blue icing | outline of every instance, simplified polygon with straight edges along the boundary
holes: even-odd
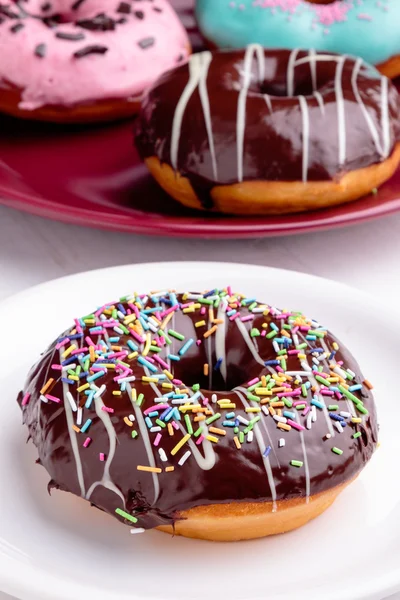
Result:
[[[251,43],[258,43],[269,48],[311,48],[359,56],[373,64],[379,64],[400,53],[400,37],[399,33],[400,15],[400,0],[346,0],[325,6],[312,4],[298,0],[275,0],[275,5],[287,5],[287,8],[262,7],[263,0],[197,0],[196,12],[200,28],[207,39],[219,47],[234,48],[242,48]],[[323,11],[334,10],[337,3],[336,10],[345,12],[344,20],[323,25]],[[271,0],[265,3],[274,4]]]

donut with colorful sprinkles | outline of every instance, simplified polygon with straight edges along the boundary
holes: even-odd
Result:
[[[163,72],[186,60],[190,51],[190,45],[186,32],[167,0],[52,0],[48,2],[41,0],[19,0],[0,4],[0,111],[22,118],[68,123],[106,121],[130,116],[138,111],[144,90]]]
[[[296,529],[322,513],[369,462],[378,442],[377,421],[371,383],[365,379],[352,355],[322,324],[296,311],[282,310],[232,290],[230,286],[201,293],[165,291],[129,295],[115,300],[74,321],[71,327],[51,344],[32,369],[18,399],[31,439],[38,450],[39,462],[50,474],[49,490],[55,488],[78,495],[130,527],[133,534],[154,528],[186,537],[229,541],[256,538]]]
[[[400,96],[391,81],[361,59],[344,55],[308,50],[267,50],[255,43],[242,50],[224,50],[194,54],[188,62],[161,76],[144,98],[136,129],[136,145],[153,176],[172,197],[188,207],[230,214],[283,214],[317,209],[352,201],[374,191],[395,172],[400,160]]]
[[[396,0],[334,0],[330,1],[312,0],[196,0],[196,15],[201,32],[214,47],[225,48],[241,48],[251,43],[258,43],[267,48],[283,48],[310,47],[316,50],[329,51],[357,56],[378,67],[382,73],[392,78],[400,76],[400,39],[398,33],[398,26],[400,22],[400,3]]]

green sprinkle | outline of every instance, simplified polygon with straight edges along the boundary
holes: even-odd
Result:
[[[340,449],[336,447],[333,447],[332,450],[335,454],[341,455],[343,454],[343,450]]]
[[[183,341],[185,338],[185,336],[179,333],[172,329],[169,329],[168,332],[168,334],[177,339],[180,341]]]
[[[221,416],[221,414],[219,413],[217,413],[205,420],[206,425],[208,425],[214,422],[220,418]]]
[[[156,346],[150,345],[150,348],[149,348],[152,352],[156,352],[157,353],[161,352],[162,349],[161,348]]]
[[[338,410],[339,406],[340,405],[335,404],[331,404],[329,405],[328,406],[328,410],[333,411],[334,411]]]
[[[190,418],[188,414],[185,414],[184,418],[185,420],[187,431],[191,436],[193,433],[193,429],[192,424]]]
[[[119,323],[118,326],[123,332],[125,335],[129,335],[130,332],[129,331],[122,323]]]
[[[252,394],[247,394],[247,399],[252,401],[259,402],[260,402],[261,398]]]
[[[293,404],[293,401],[289,398],[284,397],[280,399],[284,402],[284,403],[286,407],[291,408],[292,408]]]
[[[252,392],[253,391],[257,388],[261,386],[262,386],[262,382],[260,382],[262,381],[258,382],[247,388],[248,392]]]
[[[243,431],[240,431],[239,434],[239,440],[242,445],[244,442],[245,437]]]
[[[301,405],[296,405],[295,409],[296,408],[299,411],[305,409],[306,405],[307,404],[299,404]]]
[[[199,437],[203,431],[203,427],[199,427],[194,434],[194,437]]]
[[[271,380],[267,385],[267,389],[271,389],[276,386],[276,384],[275,380]],[[266,376],[268,377],[266,379],[270,378],[270,376]]]
[[[118,316],[118,312],[117,309],[114,308],[112,312],[112,318],[116,320]]]
[[[296,349],[300,350],[308,347],[308,344],[307,343],[303,343],[298,345],[297,344]]]
[[[115,510],[116,514],[133,523],[135,523],[139,520],[128,513],[119,508],[118,508]]]
[[[164,338],[167,344],[170,345],[172,344],[172,341],[164,331],[160,329],[159,331],[158,329],[158,335],[163,338]]]
[[[356,405],[357,410],[361,413],[367,415],[369,414],[369,412],[365,407],[363,404],[360,403]]]
[[[283,324],[282,328],[287,330],[291,330],[292,329],[291,325],[287,324]]]
[[[161,427],[164,428],[166,427],[166,424],[162,421],[160,419],[156,419],[155,423]]]
[[[316,375],[315,378],[318,382],[326,386],[326,387],[330,387],[330,383],[325,379],[319,375]]]
[[[355,433],[354,433],[352,437],[355,439],[359,438],[361,436],[361,432],[357,432]]]
[[[266,336],[267,339],[270,339],[274,337],[278,334],[278,332],[274,330],[270,331]]]
[[[312,335],[316,335],[314,336],[321,338],[325,337],[326,333],[326,331],[322,331],[310,330],[309,329],[308,334]]]
[[[371,192],[374,196],[375,195],[378,193],[378,187],[377,189],[376,187],[372,189]]]
[[[134,439],[138,436],[138,432],[136,430],[132,430],[131,433],[132,438]]]
[[[202,304],[210,305],[213,304],[214,301],[209,299],[210,298],[204,298],[200,297],[202,298],[197,298],[196,301]]]
[[[295,460],[291,460],[290,463],[291,465],[299,468],[303,466],[303,461]]]
[[[339,384],[338,387],[338,388],[347,398],[352,400],[355,404],[362,404],[362,401],[353,394],[346,389],[346,388]]]
[[[253,328],[250,333],[251,338],[252,337],[256,337],[261,335],[260,331],[258,330],[260,329],[254,328]]]
[[[280,350],[277,354],[277,356],[284,355],[288,352],[287,351],[286,349],[284,349]]]
[[[239,433],[239,427],[235,426],[237,427],[234,427],[234,430],[233,430],[235,434]]]
[[[141,407],[144,400],[144,395],[142,392],[138,397],[136,401],[137,406]]]
[[[251,311],[255,308],[257,307],[257,302],[253,302],[248,308],[249,311]]]
[[[195,384],[192,386],[192,390],[196,392],[197,391],[200,389],[200,385],[199,384]]]
[[[89,369],[90,363],[90,359],[88,358],[84,363],[84,370],[86,373]]]
[[[302,383],[301,388],[303,397],[307,397],[308,393],[307,389],[304,383],[303,385]]]
[[[283,359],[280,361],[280,365],[284,372],[285,371],[287,370],[287,366],[286,359]]]

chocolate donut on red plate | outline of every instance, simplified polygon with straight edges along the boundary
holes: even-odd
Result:
[[[377,422],[370,382],[364,379],[353,356],[325,327],[297,312],[283,311],[232,291],[229,287],[201,293],[154,292],[148,295],[133,294],[113,301],[78,320],[48,348],[31,371],[19,399],[24,419],[42,464],[51,477],[50,487],[72,492],[139,531],[152,528],[189,537],[226,541],[260,537],[296,529],[324,511],[367,464],[377,445]]]
[[[171,196],[187,206],[235,214],[289,213],[336,205],[356,199],[376,189],[394,173],[400,161],[400,103],[398,91],[389,80],[360,59],[338,54],[300,50],[266,50],[254,43],[245,50],[206,52],[193,55],[189,62],[161,76],[144,98],[136,131],[136,145],[154,177]]]

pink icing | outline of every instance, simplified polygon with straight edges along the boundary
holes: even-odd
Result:
[[[121,0],[85,0],[77,10],[70,9],[76,0],[51,0],[52,14],[61,13],[66,20],[90,19],[102,12],[116,20],[126,18],[126,23],[116,25],[116,29],[112,31],[92,31],[78,27],[72,22],[63,23],[54,28],[47,27],[41,20],[28,17],[19,21],[7,19],[0,25],[0,81],[9,82],[22,90],[20,108],[24,110],[33,110],[46,105],[72,105],[105,99],[132,98],[138,97],[162,73],[188,57],[189,43],[186,33],[177,16],[167,0],[155,0],[151,2],[126,0],[133,11],[142,11],[143,19],[131,14],[116,12]],[[76,51],[91,45],[108,47],[105,54],[93,54],[79,58],[73,57]],[[45,0],[29,0],[22,5],[31,14],[46,16],[41,10]],[[55,33],[69,34],[84,33],[84,40],[74,41],[57,38]],[[37,56],[34,49],[45,43],[46,50],[44,58]],[[10,27],[20,22],[25,26],[16,33],[12,33]],[[140,42],[154,38],[154,42],[146,48],[141,47]]]
[[[343,22],[346,18],[347,13],[352,6],[352,4],[341,0],[336,0],[330,4],[324,5],[311,4],[305,0],[254,0],[253,5],[265,8],[278,8],[286,12],[294,14],[298,8],[305,5],[309,8],[315,11],[317,21],[321,24],[327,26],[333,25],[334,23]]]

